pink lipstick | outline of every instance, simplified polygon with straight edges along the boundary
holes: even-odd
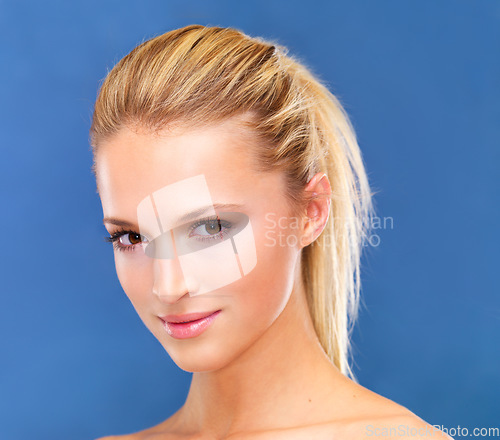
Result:
[[[174,338],[179,339],[184,339],[196,337],[205,331],[210,326],[221,311],[221,310],[213,312],[194,313],[182,315],[168,315],[159,318],[163,321],[164,327],[168,334]]]

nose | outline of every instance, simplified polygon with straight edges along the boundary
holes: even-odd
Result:
[[[152,290],[154,295],[164,302],[169,303],[174,303],[180,299],[180,298],[189,293],[177,255],[175,258],[166,259],[156,258],[154,260],[154,281]]]
[[[178,256],[176,243],[172,231],[171,234],[166,233],[163,241],[161,241],[154,247],[152,252],[154,272],[154,279],[152,292],[163,302],[171,304],[176,302],[185,295],[191,295],[198,291],[199,287],[199,283],[191,276],[186,277],[183,271]]]

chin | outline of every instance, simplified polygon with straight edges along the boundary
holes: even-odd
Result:
[[[220,366],[216,365],[210,365],[206,363],[202,362],[191,362],[181,363],[174,361],[179,368],[189,373],[214,372],[221,369],[223,365]]]
[[[223,351],[219,348],[211,346],[207,346],[201,347],[196,344],[189,346],[186,343],[184,346],[180,345],[174,348],[172,346],[164,347],[174,363],[181,369],[187,372],[195,373],[196,372],[207,372],[219,370],[230,363],[230,357],[226,350]]]

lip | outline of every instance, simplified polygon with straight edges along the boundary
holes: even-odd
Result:
[[[200,335],[210,326],[222,310],[218,310],[214,312],[204,312],[181,315],[168,315],[160,317],[163,322],[164,327],[168,334],[174,338],[179,339],[183,339],[192,338]]]
[[[205,318],[217,312],[215,311],[210,311],[208,312],[204,312],[192,313],[181,315],[167,315],[160,317],[164,322],[171,323],[182,323],[189,322]]]

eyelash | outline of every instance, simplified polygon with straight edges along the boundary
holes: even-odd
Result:
[[[114,249],[120,251],[131,251],[135,248],[136,244],[132,245],[122,245],[119,240],[122,236],[132,234],[132,235],[141,236],[136,231],[123,229],[120,229],[105,237],[104,238],[106,242],[112,243]]]
[[[221,219],[217,216],[213,216],[200,219],[189,227],[189,234],[198,227],[202,225],[207,225],[216,222],[225,229],[215,234],[197,239],[199,241],[209,241],[223,238],[231,227],[230,223]],[[135,247],[138,243],[131,245],[124,245],[120,243],[120,238],[125,235],[129,235],[129,234],[142,237],[140,234],[133,230],[119,229],[108,236],[104,237],[105,241],[112,243],[115,250],[127,252],[128,251],[133,251]]]

